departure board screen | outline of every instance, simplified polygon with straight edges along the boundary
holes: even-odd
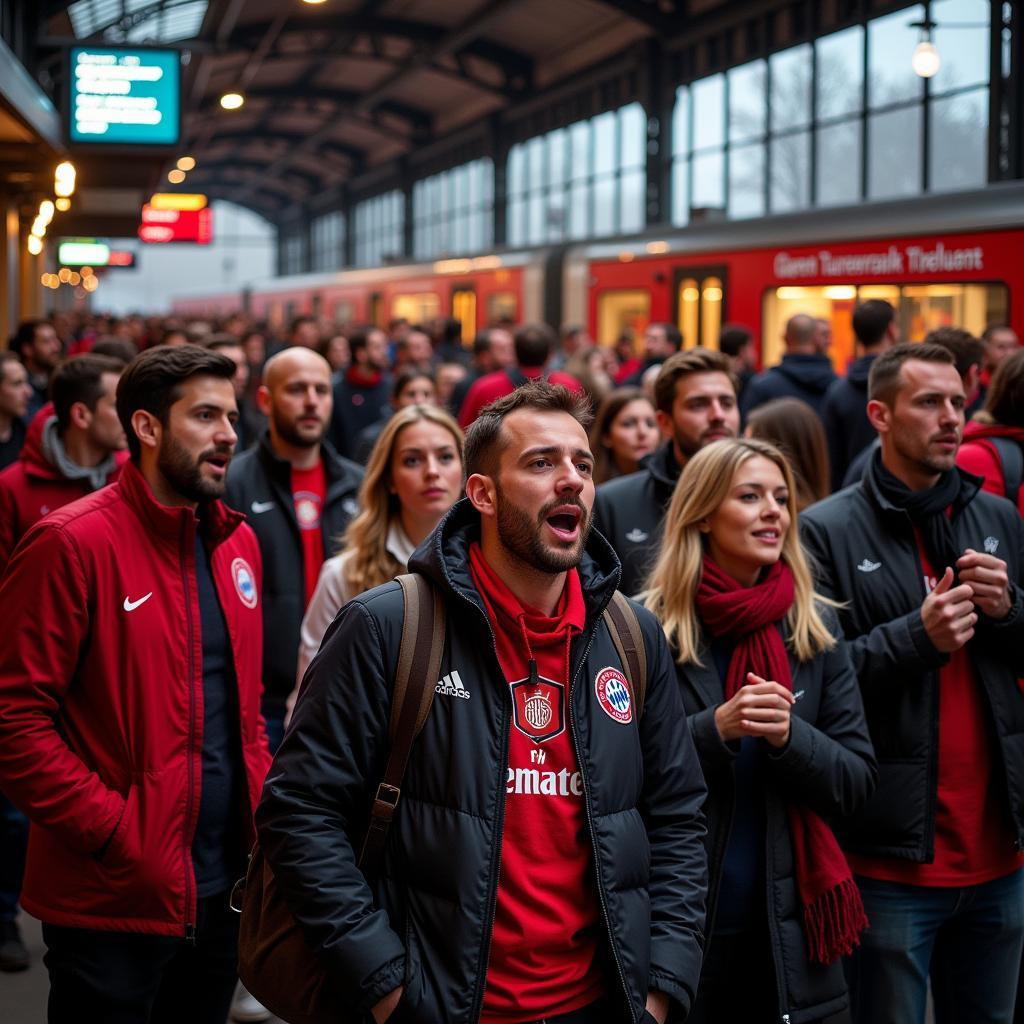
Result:
[[[180,135],[180,56],[177,50],[134,49],[118,47],[78,47],[70,49],[69,142],[76,143],[161,146],[178,144]]]

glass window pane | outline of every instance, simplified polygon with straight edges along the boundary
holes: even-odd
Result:
[[[771,94],[771,131],[775,132],[809,125],[811,118],[811,48],[808,43],[773,55],[770,60]]]
[[[806,208],[810,202],[810,135],[807,131],[778,137],[771,140],[771,175],[770,204],[773,212],[782,212]]]
[[[525,205],[522,199],[516,198],[509,198],[507,213],[506,233],[509,246],[519,246],[525,244],[524,218],[525,212]]]
[[[990,0],[935,0],[931,5],[931,17],[937,24],[932,38],[941,58],[940,68],[931,81],[931,91],[935,93],[977,84],[987,84],[989,77],[989,26],[991,7]]]
[[[724,158],[721,150],[695,155],[692,162],[693,186],[692,206],[696,208],[710,207],[715,208],[723,208],[725,204],[724,199]]]
[[[874,108],[898,102],[919,98],[922,94],[923,80],[915,74],[911,66],[912,53],[919,39],[919,29],[909,27],[911,23],[923,21],[925,9],[919,4],[891,15],[870,21],[868,31],[868,50],[869,70],[868,93],[869,107]]]
[[[689,95],[686,87],[681,87],[677,89],[672,121],[672,151],[675,156],[687,153],[689,149]]]
[[[593,234],[596,236],[612,234],[615,230],[616,211],[615,206],[615,179],[611,177],[602,177],[595,180],[594,187],[594,219]]]
[[[729,118],[729,142],[743,142],[764,136],[766,119],[766,64],[762,61],[757,61],[731,70],[728,74]]]
[[[623,233],[641,231],[645,222],[645,209],[646,173],[641,170],[625,171],[620,178],[620,210],[618,232]]]
[[[817,201],[819,205],[833,205],[856,202],[860,199],[861,143],[861,122],[857,120],[819,128],[817,135]]]
[[[592,124],[594,132],[594,147],[593,166],[595,174],[609,173],[614,170],[616,161],[616,118],[613,110],[592,118]]]
[[[921,189],[921,107],[915,106],[869,117],[868,130],[868,194],[870,198],[884,198],[917,194]]]
[[[683,226],[687,224],[689,219],[688,171],[688,163],[683,159],[678,159],[673,163],[672,172],[672,223],[677,226]]]
[[[697,81],[691,86],[692,104],[694,115],[693,143],[695,150],[721,145],[724,141],[724,75],[716,75]]]
[[[589,177],[591,170],[590,137],[590,123],[585,121],[571,125],[569,129],[571,142],[571,157],[570,176],[572,180],[581,180]]]
[[[622,108],[619,112],[620,162],[619,166],[623,169],[645,167],[647,125],[645,112],[639,103],[632,103]]]
[[[567,133],[563,128],[549,133],[547,137],[548,159],[548,185],[558,185],[566,180],[566,166],[565,158],[567,139]]]
[[[509,195],[521,195],[525,190],[525,175],[524,152],[522,145],[515,145],[510,148],[507,166],[507,189]]]
[[[569,229],[570,237],[577,239],[588,237],[589,232],[589,196],[590,192],[589,183],[581,182],[572,186],[570,196],[570,222]]]
[[[544,137],[535,137],[527,143],[528,174],[527,187],[531,193],[543,187],[544,175]]]
[[[732,148],[729,157],[729,197],[728,212],[730,217],[736,218],[763,215],[765,200],[764,180],[765,170],[765,150],[762,143]]]
[[[929,180],[931,189],[935,191],[959,189],[984,185],[987,180],[988,90],[984,88],[972,92],[945,99],[933,100],[930,105],[930,129]]]
[[[543,195],[539,193],[532,193],[529,198],[529,216],[527,232],[527,239],[530,244],[538,244],[545,241],[545,209]]]
[[[864,29],[859,25],[849,29],[822,38],[817,41],[817,103],[819,120],[860,111],[862,98]]]

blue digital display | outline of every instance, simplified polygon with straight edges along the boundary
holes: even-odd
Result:
[[[134,49],[118,47],[77,47],[70,50],[69,140],[74,143],[169,146],[178,144],[180,136],[180,54],[175,50]]]

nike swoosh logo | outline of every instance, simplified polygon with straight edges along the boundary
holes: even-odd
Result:
[[[126,596],[123,603],[124,611],[129,612],[133,611],[148,600],[152,595],[152,591],[137,600],[132,601]]]
[[[251,504],[251,511],[255,514],[261,514],[275,507],[275,501],[253,501]]]

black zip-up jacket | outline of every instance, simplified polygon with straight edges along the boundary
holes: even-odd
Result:
[[[287,735],[271,769],[257,814],[260,842],[290,907],[317,953],[348,994],[351,1006],[364,1012],[401,983],[406,989],[393,1020],[434,1024],[476,1024],[483,1000],[498,882],[506,792],[511,701],[486,611],[469,572],[468,548],[479,533],[479,516],[463,498],[414,554],[409,566],[441,588],[447,610],[448,636],[441,672],[458,671],[465,696],[438,692],[412,752],[378,879],[368,885],[354,857],[385,762],[391,697],[403,616],[402,592],[394,581],[365,593],[342,608],[309,670]],[[598,901],[607,934],[609,994],[622,1002],[620,1021],[639,1022],[649,989],[665,991],[681,1013],[688,1012],[700,971],[707,876],[702,811],[705,786],[684,717],[668,646],[655,618],[638,607],[649,663],[644,716],[621,725],[600,709],[594,683],[601,668],[621,665],[601,614],[618,583],[618,563],[604,539],[594,531],[579,569],[586,606],[586,627],[570,646],[569,722],[583,782]]]
[[[225,503],[245,514],[259,541],[264,565],[263,587],[260,595],[264,625],[263,679],[265,700],[283,704],[295,685],[301,623],[305,606],[304,562],[301,535],[295,514],[291,485],[291,464],[275,454],[267,432],[258,445],[233,459],[228,474]],[[324,504],[321,510],[321,532],[325,559],[336,552],[339,538],[358,509],[357,494],[362,478],[362,468],[338,455],[327,443],[320,445],[327,486]]]
[[[796,353],[785,355],[779,364],[755,376],[747,385],[742,395],[741,408],[744,418],[754,409],[774,399],[792,397],[802,400],[819,413],[827,389],[837,378],[829,358],[824,355]]]
[[[622,566],[621,591],[631,597],[641,590],[657,556],[660,544],[663,519],[682,469],[674,457],[672,442],[668,442],[645,459],[639,471],[609,481],[597,488],[595,504],[595,523],[614,548]]]
[[[841,488],[847,469],[855,457],[877,438],[866,412],[868,379],[871,366],[878,355],[870,354],[858,358],[850,364],[846,377],[835,379],[826,392],[820,413],[827,441],[832,490],[837,491]]]
[[[934,859],[939,727],[939,672],[949,659],[933,645],[924,627],[921,608],[925,596],[924,575],[909,515],[886,500],[878,490],[873,470],[877,455],[860,482],[811,507],[801,518],[803,542],[817,564],[819,591],[846,603],[839,616],[858,678],[879,768],[878,787],[864,808],[839,824],[844,846],[855,853],[927,863]],[[1013,607],[1005,618],[997,622],[980,613],[974,637],[966,647],[990,717],[994,765],[993,785],[999,785],[1018,845],[1024,842],[1024,699],[1016,679],[1024,673],[1024,525],[1015,507],[1006,500],[981,492],[979,478],[960,472],[969,501],[952,522],[958,548],[992,553],[1007,563]]]
[[[781,751],[764,742],[759,742],[760,776],[765,796],[765,828],[766,908],[779,1002],[778,1019],[796,1024],[820,1020],[846,1007],[847,990],[840,962],[827,966],[809,961],[802,921],[802,906],[794,872],[793,850],[787,810],[790,800],[808,807],[830,822],[861,808],[874,788],[877,771],[856,679],[845,644],[841,640],[835,648],[803,663],[789,653],[794,693],[798,697],[791,711],[791,738]],[[719,882],[733,820],[735,797],[734,764],[740,745],[722,741],[714,721],[714,710],[724,701],[724,689],[706,640],[700,651],[700,664],[676,665],[688,722],[710,791],[705,805],[710,882],[707,934],[713,936]],[[835,636],[840,632],[834,614],[826,608],[824,618]]]

